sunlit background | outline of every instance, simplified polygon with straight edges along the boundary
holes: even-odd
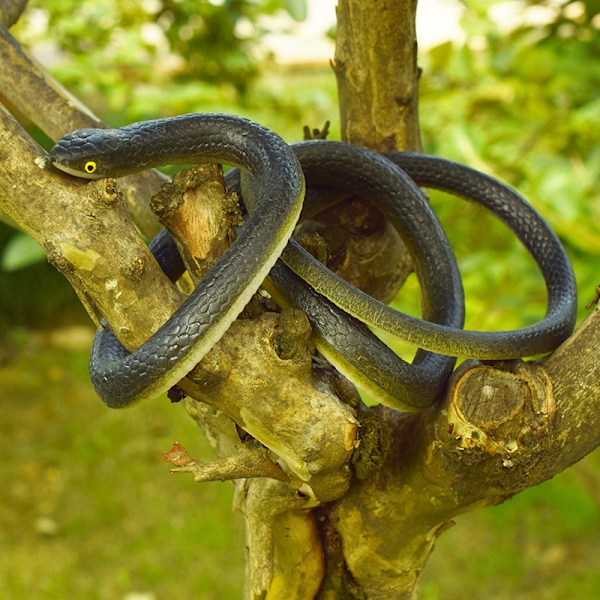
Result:
[[[243,540],[240,517],[231,511],[232,486],[225,484],[194,485],[190,478],[169,475],[159,456],[176,439],[197,456],[211,456],[193,424],[178,407],[156,401],[121,413],[107,410],[90,389],[86,367],[92,328],[68,284],[49,266],[32,240],[0,223],[0,447],[4,458],[0,472],[0,600],[84,598],[139,600],[175,598],[239,599],[243,574]],[[517,2],[420,0],[417,24],[422,75],[420,116],[424,147],[428,152],[457,160],[496,176],[517,188],[548,220],[562,240],[578,275],[580,320],[600,278],[600,15],[598,2]],[[112,125],[194,111],[218,111],[244,115],[270,127],[289,141],[301,140],[303,124],[318,128],[329,119],[333,138],[339,137],[335,79],[329,64],[334,52],[335,2],[328,0],[260,0],[236,2],[237,13],[228,1],[158,0],[39,0],[31,3],[12,33],[70,90]],[[425,573],[421,596],[424,600],[597,598],[600,587],[600,456],[597,452],[568,471],[500,506],[466,515],[441,538]],[[459,258],[468,300],[468,326],[481,329],[506,329],[533,323],[544,314],[545,292],[534,266],[506,229],[482,211],[455,199],[433,194],[432,199]],[[411,280],[396,301],[401,308],[418,313],[418,288]],[[25,122],[39,142],[48,148],[52,142]]]

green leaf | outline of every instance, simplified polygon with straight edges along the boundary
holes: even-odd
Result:
[[[4,249],[1,260],[1,266],[4,271],[15,271],[26,267],[45,259],[46,255],[43,249],[34,239],[23,233],[16,233],[9,241]]]
[[[306,0],[284,0],[284,5],[286,10],[292,17],[292,18],[298,22],[303,21],[307,18],[308,14],[308,8]]]

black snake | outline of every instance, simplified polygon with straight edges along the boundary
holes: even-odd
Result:
[[[217,162],[241,167],[240,191],[249,214],[234,243],[175,314],[156,334],[130,355],[107,329],[97,335],[92,353],[91,372],[96,391],[109,406],[118,407],[164,392],[180,380],[216,343],[268,275],[277,300],[303,308],[314,326],[318,349],[344,374],[388,405],[407,411],[429,406],[440,393],[458,355],[486,359],[507,359],[551,351],[571,333],[575,324],[576,290],[572,267],[558,239],[537,212],[515,192],[495,179],[461,165],[435,157],[406,153],[377,154],[354,145],[327,141],[304,142],[290,147],[271,131],[239,117],[200,113],[137,123],[118,129],[84,129],[65,135],[50,152],[49,162],[68,173],[87,178],[116,177],[164,164]],[[514,331],[484,332],[463,330],[464,308],[462,285],[455,258],[438,221],[418,186],[441,189],[487,207],[510,227],[533,256],[545,280],[549,304],[544,318],[534,325]],[[395,227],[407,245],[422,291],[422,319],[402,314],[341,280],[290,238],[304,202],[304,178],[309,186],[331,186],[378,198],[378,208]],[[412,365],[407,365],[369,331],[368,325],[421,347]],[[151,246],[164,269],[176,278],[184,268],[168,236],[163,234]],[[235,173],[227,178],[232,186],[238,179]]]

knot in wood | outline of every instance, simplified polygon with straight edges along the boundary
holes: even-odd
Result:
[[[466,363],[457,372],[453,379],[450,398],[449,417],[451,432],[464,448],[480,446],[493,453],[499,451],[512,453],[517,450],[526,437],[532,434],[536,436],[547,433],[554,413],[554,398],[550,381],[543,368],[535,363],[517,360],[486,363]]]

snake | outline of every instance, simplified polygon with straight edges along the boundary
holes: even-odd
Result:
[[[301,212],[305,186],[301,168],[293,151],[277,134],[249,120],[233,116],[208,113],[195,114],[145,121],[114,129],[80,129],[65,135],[54,145],[48,155],[49,162],[69,174],[94,179],[116,177],[169,163],[225,163],[240,167],[259,182],[255,209],[248,222],[230,247],[168,321],[140,347],[124,355],[93,382],[98,395],[111,407],[124,407],[142,399],[155,397],[165,392],[186,375],[222,336],[257,291],[287,243]]]
[[[331,198],[340,199],[357,190],[376,201],[378,208],[401,236],[408,250],[421,287],[422,315],[428,320],[460,329],[464,322],[464,294],[456,260],[445,234],[425,195],[407,174],[380,154],[352,144],[320,140],[316,142],[292,145],[304,172],[308,190],[301,218],[315,215],[331,205]],[[278,304],[298,307],[307,315],[312,325],[317,348],[341,373],[380,402],[398,410],[409,412],[430,406],[440,395],[456,361],[455,357],[418,350],[411,364],[402,359],[370,331],[365,324],[336,305],[344,294],[358,294],[358,290],[336,276],[291,239],[286,251],[301,253],[300,262],[316,266],[329,281],[330,286],[326,295],[317,294],[313,286],[318,283],[307,272],[308,282],[285,266],[285,259],[277,262],[267,278],[272,285],[268,288]],[[324,186],[330,192],[326,196],[311,194]],[[243,196],[243,203],[251,210],[253,201]],[[239,194],[239,188],[227,185]],[[229,173],[225,181],[232,181]],[[331,193],[342,190],[345,194]]]
[[[319,140],[288,147],[276,134],[238,117],[197,113],[178,117],[141,122],[113,130],[79,130],[63,137],[50,152],[48,161],[65,172],[85,178],[115,177],[167,163],[224,162],[241,167],[242,194],[250,215],[237,240],[175,314],[158,332],[131,354],[119,348],[108,329],[97,335],[92,352],[93,380],[97,392],[109,406],[122,407],[167,390],[190,370],[224,332],[268,274],[284,301],[313,306],[311,323],[316,324],[323,349],[364,389],[372,385],[395,408],[415,410],[431,404],[459,355],[497,360],[550,352],[572,332],[575,320],[576,296],[573,272],[560,242],[543,219],[521,196],[497,180],[462,165],[424,155],[393,153],[383,156],[349,144]],[[397,200],[381,200],[381,208],[407,242],[422,289],[423,319],[405,315],[378,301],[339,278],[290,238],[302,207],[304,175],[312,184],[347,187],[366,192],[378,188],[375,197],[384,198],[396,194]],[[437,188],[482,204],[510,226],[535,259],[545,279],[549,304],[544,318],[534,326],[499,333],[462,330],[464,311],[460,275],[447,240],[418,185]],[[416,344],[420,349],[413,365],[404,365],[372,335],[367,325]],[[434,383],[425,399],[419,397],[419,386],[430,377]]]
[[[512,230],[536,263],[544,279],[547,295],[547,308],[543,319],[530,326],[514,330],[488,332],[468,330],[407,315],[371,297],[338,278],[319,262],[310,258],[307,252],[292,240],[282,252],[282,259],[318,292],[327,297],[340,308],[369,326],[422,348],[438,353],[484,360],[503,360],[543,354],[552,351],[572,333],[576,320],[577,300],[575,276],[569,259],[560,241],[542,216],[516,191],[494,178],[464,165],[442,158],[414,153],[391,152],[384,155],[401,168],[418,185],[444,191],[483,206],[499,218]],[[317,152],[324,159],[327,141],[315,140],[294,146],[297,154]],[[338,293],[331,293],[334,286]]]

